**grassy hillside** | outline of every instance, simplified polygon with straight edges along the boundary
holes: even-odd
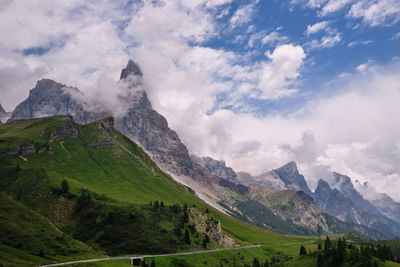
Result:
[[[194,195],[190,189],[179,184],[161,171],[137,145],[110,126],[111,120],[105,120],[86,125],[77,125],[67,117],[52,117],[40,119],[17,121],[0,126],[0,190],[8,195],[4,199],[43,217],[39,225],[53,225],[54,231],[63,231],[69,243],[57,245],[65,249],[65,253],[60,253],[56,250],[50,250],[43,255],[26,247],[18,247],[17,243],[8,244],[10,253],[6,253],[0,261],[6,263],[24,258],[30,262],[36,262],[37,256],[47,262],[74,258],[76,253],[67,248],[83,246],[78,250],[82,258],[89,258],[100,253],[116,254],[136,252],[144,240],[151,240],[147,248],[159,246],[158,252],[167,246],[166,251],[181,250],[191,247],[203,247],[204,236],[191,230],[191,226],[187,222],[181,223],[182,211],[175,213],[171,210],[172,204],[193,206],[202,211],[208,210],[211,217],[221,222],[223,231],[235,240],[237,244],[264,244],[275,252],[295,256],[298,251],[298,243],[309,242],[301,237],[285,236],[266,231],[223,214],[208,206]],[[150,202],[154,204],[156,200],[165,205],[165,211],[157,210],[150,206]],[[182,242],[185,230],[189,230],[190,244]],[[181,228],[181,234],[170,235],[178,224]],[[68,190],[64,192],[61,186],[64,180],[68,185]],[[23,231],[16,227],[15,236],[22,235]],[[9,216],[1,209],[1,218]],[[119,242],[125,242],[122,248],[116,248]],[[4,247],[7,238],[2,237],[1,242]],[[86,245],[72,239],[73,238],[84,241]],[[135,234],[129,231],[134,228],[138,229]],[[206,243],[206,247],[219,245]],[[80,209],[78,203],[86,203]],[[309,243],[309,247],[315,247],[315,244]],[[16,219],[14,223],[23,223]],[[96,252],[90,249],[87,245],[91,246]],[[29,257],[21,257],[28,253]],[[115,232],[116,227],[122,228]],[[32,227],[36,230],[41,227]]]
[[[83,258],[98,257],[100,254],[96,252],[88,246],[81,242],[72,239],[56,228],[45,218],[39,214],[23,205],[11,199],[3,193],[0,193],[0,230],[1,234],[0,253],[0,262],[7,265],[28,265],[34,263],[38,264],[46,262],[50,260],[73,260]]]

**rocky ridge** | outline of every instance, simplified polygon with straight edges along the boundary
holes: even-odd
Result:
[[[347,198],[337,189],[332,189],[327,182],[321,179],[319,182],[314,194],[315,203],[325,212],[329,214],[334,216],[342,221],[360,225],[363,225],[382,233],[383,237],[392,237],[397,235],[393,228],[389,227],[382,219],[380,215],[372,214],[368,213],[358,206],[358,204]]]
[[[223,233],[221,226],[221,222],[219,220],[215,220],[207,213],[201,212],[197,209],[193,208],[189,208],[189,223],[195,226],[196,231],[202,234],[206,235],[214,242],[224,247],[232,247],[235,245],[235,241],[227,235]]]
[[[199,157],[193,154],[192,153],[191,158],[193,162],[205,168],[212,174],[218,177],[234,183],[237,182],[237,175],[231,167],[227,167],[225,163],[225,161],[222,161],[216,160],[210,157]]]
[[[11,116],[12,114],[12,112],[6,112],[0,103],[0,124],[6,123]]]

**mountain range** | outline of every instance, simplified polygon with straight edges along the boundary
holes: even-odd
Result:
[[[334,180],[330,185],[321,179],[314,193],[309,189],[304,176],[299,173],[295,162],[291,162],[281,167],[256,176],[242,172],[237,173],[223,162],[207,157],[192,156],[180,139],[177,133],[169,128],[167,120],[153,109],[145,91],[139,89],[144,75],[139,66],[133,60],[129,60],[128,64],[121,72],[119,85],[125,87],[128,93],[118,97],[122,104],[128,106],[123,114],[116,114],[102,106],[96,105],[86,99],[85,95],[76,88],[70,87],[48,79],[41,79],[30,92],[28,98],[18,105],[12,113],[8,114],[0,107],[0,115],[3,121],[9,116],[8,122],[59,115],[70,115],[75,123],[86,124],[114,115],[113,124],[117,130],[137,143],[163,171],[180,183],[193,189],[200,198],[220,211],[267,229],[296,234],[316,234],[319,225],[324,232],[355,232],[376,238],[393,237],[400,234],[400,223],[397,212],[399,204],[386,195],[379,200],[373,201],[366,200],[354,187],[349,177],[333,172]],[[269,216],[260,216],[261,213]]]

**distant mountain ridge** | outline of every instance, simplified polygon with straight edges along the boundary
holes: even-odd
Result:
[[[255,176],[245,172],[240,172],[237,174],[239,182],[243,184],[248,186],[252,186],[261,185],[273,190],[283,190],[302,191],[308,195],[312,197],[312,193],[307,184],[303,176],[298,171],[296,163],[292,161],[277,169]]]

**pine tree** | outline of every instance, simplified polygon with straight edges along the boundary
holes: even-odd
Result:
[[[182,219],[184,224],[188,222],[189,220],[189,216],[187,212],[187,209],[184,209],[183,211],[183,215]]]
[[[65,194],[69,192],[69,186],[67,181],[65,180],[63,180],[61,184],[61,191],[64,195]]]
[[[260,267],[260,263],[258,258],[254,258],[253,260],[252,267]]]
[[[332,244],[329,238],[329,236],[327,236],[324,244],[324,249],[326,250],[332,247]]]
[[[164,207],[164,202],[162,200],[160,204],[161,209],[164,209],[165,205]]]
[[[186,244],[190,244],[191,242],[189,232],[186,228],[184,235],[184,241]]]
[[[308,254],[307,253],[307,252],[304,246],[302,245],[300,248],[299,254],[300,256]]]
[[[159,203],[157,199],[154,204],[154,208],[155,210],[159,209]]]

